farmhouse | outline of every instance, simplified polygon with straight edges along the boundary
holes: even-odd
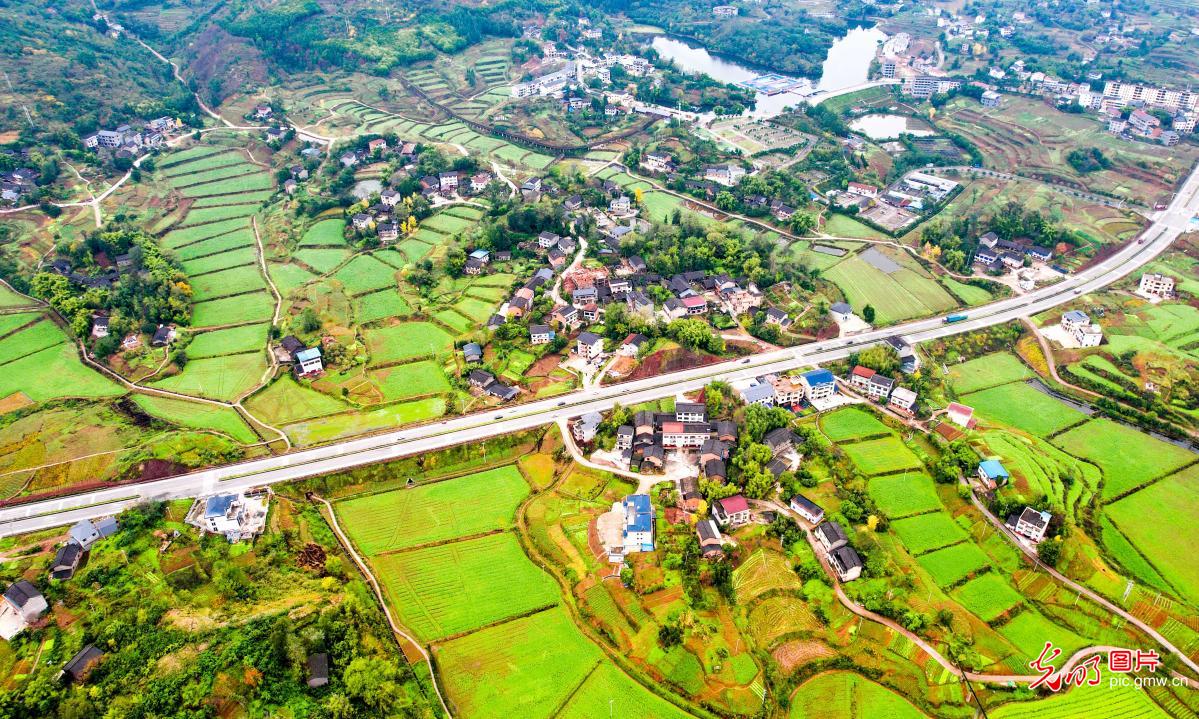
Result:
[[[696,529],[702,556],[706,559],[718,559],[723,557],[723,539],[716,523],[710,519],[697,522]]]
[[[186,522],[206,532],[224,535],[229,542],[235,543],[244,539],[251,539],[264,529],[267,512],[266,495],[258,495],[223,493],[196,500],[186,518]]]
[[[859,555],[851,546],[841,546],[829,552],[830,564],[836,571],[840,580],[844,582],[852,581],[860,577],[863,565]]]
[[[989,459],[981,462],[978,468],[978,477],[988,489],[994,489],[1007,483],[1010,479],[1010,475],[998,460]]]
[[[1019,515],[1013,515],[1007,519],[1006,524],[1014,532],[1027,538],[1033,542],[1040,542],[1044,537],[1053,516],[1049,512],[1036,510],[1026,506]]]
[[[849,304],[842,302],[832,303],[829,309],[830,315],[834,322],[840,325],[846,324],[853,317],[853,309]]]
[[[594,441],[597,432],[600,425],[603,421],[603,416],[598,412],[592,411],[581,416],[572,426],[572,434],[576,441],[583,443],[589,443]]]
[[[1091,323],[1089,316],[1085,313],[1078,310],[1072,310],[1063,314],[1060,324],[1062,330],[1072,337],[1080,347],[1092,347],[1101,344],[1103,336],[1099,325]]]
[[[838,522],[832,521],[825,521],[816,527],[814,531],[817,540],[826,551],[831,551],[839,547],[845,546],[848,542],[848,538],[843,528]]]
[[[774,404],[775,390],[773,386],[766,382],[756,382],[740,390],[742,400],[747,404],[759,404],[765,406],[771,406]]]
[[[329,682],[328,661],[328,655],[325,653],[314,653],[307,660],[307,669],[308,673],[307,686],[314,688],[325,686]]]
[[[712,505],[712,515],[720,525],[725,526],[736,527],[748,523],[750,519],[750,511],[747,499],[742,495],[738,494],[733,496],[715,501]]]
[[[478,363],[482,361],[483,357],[483,348],[477,343],[471,342],[464,345],[462,349],[464,357],[464,361],[468,363]]]
[[[0,603],[0,638],[10,640],[30,625],[38,620],[48,608],[48,603],[42,594],[27,580],[19,580],[7,588]]]
[[[622,506],[624,515],[624,526],[622,536],[624,553],[647,552],[654,551],[654,511],[649,494],[636,494],[627,496],[614,510]]]
[[[823,369],[807,371],[800,376],[805,388],[805,396],[809,403],[829,398],[836,393],[835,377],[830,371]]]
[[[780,377],[775,375],[768,375],[767,379],[774,392],[773,400],[776,406],[797,408],[805,396],[805,386],[800,378],[789,376]]]
[[[73,656],[63,667],[57,677],[58,681],[79,683],[85,680],[93,667],[105,654],[93,644],[88,644]]]
[[[896,387],[891,394],[888,404],[895,409],[910,413],[912,412],[918,396],[916,392],[910,389],[902,387]]]
[[[1143,295],[1147,295],[1154,296],[1166,299],[1173,297],[1174,294],[1175,282],[1174,278],[1163,274],[1155,273],[1146,273],[1141,276],[1138,287],[1138,292]]]
[[[879,191],[878,187],[856,182],[849,182],[847,186],[846,192],[852,195],[869,198],[877,198]]]
[[[69,541],[58,549],[50,569],[50,575],[52,579],[63,581],[71,578],[77,569],[83,557],[84,550],[79,544]]]
[[[554,331],[547,325],[535,324],[529,326],[530,340],[530,344],[534,345],[545,344],[549,343],[554,339],[555,335]]]
[[[963,428],[973,428],[975,421],[973,417],[973,408],[959,403],[954,402],[949,404],[946,417],[952,422]]]
[[[603,339],[599,336],[591,332],[582,332],[577,339],[577,351],[578,355],[589,361],[593,360],[601,355],[603,351]]]
[[[817,525],[824,520],[824,510],[802,494],[796,494],[789,500],[789,507],[806,520],[814,525]]]
[[[706,413],[707,409],[705,404],[701,403],[678,402],[675,409],[676,420],[680,422],[690,422],[701,423],[706,421]]]

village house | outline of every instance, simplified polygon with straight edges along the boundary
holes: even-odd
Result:
[[[693,449],[701,447],[710,435],[710,427],[705,423],[698,423],[674,421],[662,422],[661,437],[661,443],[663,447],[677,449]]]
[[[830,316],[835,323],[839,325],[843,325],[850,321],[853,315],[853,309],[849,304],[842,302],[838,302],[832,304],[829,308],[829,312]]]
[[[739,8],[729,5],[720,5],[713,7],[712,12],[715,17],[722,18],[728,18],[737,16],[739,13]]]
[[[27,580],[19,580],[7,588],[0,603],[0,638],[10,640],[30,625],[37,621],[48,610],[48,603],[42,594]]]
[[[1061,329],[1072,337],[1080,347],[1091,347],[1100,345],[1103,337],[1101,328],[1097,324],[1093,324],[1087,314],[1078,310],[1072,310],[1063,314],[1060,323]]]
[[[769,325],[776,325],[783,329],[789,327],[792,322],[788,314],[771,306],[765,312],[765,323]]]
[[[977,472],[977,475],[985,487],[993,490],[1008,483],[1010,479],[1010,475],[1003,466],[1000,461],[993,459],[988,459],[980,462]]]
[[[818,369],[802,373],[800,378],[805,387],[805,396],[809,403],[829,398],[836,393],[835,377],[830,371],[823,369]]]
[[[956,402],[951,402],[948,406],[946,412],[946,416],[949,421],[963,428],[973,428],[975,421],[973,417],[973,408]]]
[[[625,516],[624,527],[622,535],[624,554],[639,552],[654,552],[655,544],[654,512],[649,494],[634,494],[626,496],[614,509],[622,508]]]
[[[206,532],[223,535],[231,543],[251,539],[264,529],[267,512],[266,495],[222,493],[204,498],[197,499],[188,514],[186,521]]]
[[[1143,295],[1149,295],[1166,299],[1173,298],[1175,289],[1175,282],[1174,278],[1163,274],[1155,273],[1146,273],[1141,276],[1138,286],[1138,292]]]
[[[744,496],[740,494],[717,500],[712,503],[712,516],[721,526],[734,527],[744,525],[750,521],[750,510],[748,502]]]
[[[1049,512],[1036,510],[1026,506],[1019,515],[1013,515],[1007,519],[1006,524],[1015,533],[1025,537],[1034,542],[1040,542],[1045,535],[1052,517]]]
[[[789,507],[806,520],[814,525],[820,524],[824,518],[824,510],[802,494],[795,494],[789,501]]]
[[[840,581],[845,582],[852,581],[860,577],[863,566],[860,556],[851,546],[841,546],[829,552],[829,558],[830,564],[837,573]]]
[[[711,560],[723,558],[723,538],[716,523],[710,518],[697,523],[696,530],[702,557]]]
[[[584,443],[588,443],[593,442],[600,425],[603,421],[603,416],[598,412],[593,411],[583,415],[572,424],[572,435],[577,442]]]
[[[734,186],[746,175],[746,171],[740,165],[726,164],[728,165],[710,166],[705,168],[704,180],[713,182],[730,187]]]
[[[902,387],[896,387],[892,392],[888,403],[891,407],[909,414],[913,412],[913,408],[917,400],[918,396],[916,392],[910,389]]]
[[[93,644],[88,644],[76,653],[63,667],[57,676],[57,680],[64,683],[81,683],[85,681],[94,665],[103,657],[104,653]]]
[[[555,337],[555,333],[549,326],[540,324],[534,324],[529,326],[530,340],[530,344],[535,345],[546,344],[552,341]]]
[[[64,581],[72,577],[79,565],[84,553],[83,547],[73,541],[69,541],[58,549],[50,569],[50,575],[52,579]]]
[[[849,182],[846,191],[849,194],[861,197],[870,198],[877,198],[879,191],[878,187],[871,185],[855,182]]]
[[[577,339],[577,354],[585,359],[589,361],[596,359],[603,353],[603,339],[599,336],[591,332],[582,332]]]
[[[477,343],[471,342],[464,345],[462,349],[465,362],[469,364],[478,363],[482,362],[483,356],[483,348]]]
[[[842,526],[837,521],[825,521],[816,527],[814,534],[819,544],[827,551],[831,551],[848,544],[848,538]]]
[[[776,406],[796,408],[801,404],[806,394],[805,386],[801,378],[792,376],[786,376],[768,375],[767,382],[773,390],[773,402]]]
[[[634,436],[634,428],[630,425],[622,425],[617,429],[615,439],[615,448],[622,451],[631,449]]]

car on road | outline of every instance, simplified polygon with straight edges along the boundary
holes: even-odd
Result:
[[[1073,290],[1073,294],[1078,295],[1082,293],[1083,292],[1082,288],[1076,288]]]
[[[558,402],[557,406],[561,407],[566,405],[566,401],[562,401]]]
[[[502,414],[497,414],[496,416],[495,414],[495,419],[502,419],[504,415]]]
[[[751,358],[746,358],[742,360],[742,364],[747,364],[750,362]]]

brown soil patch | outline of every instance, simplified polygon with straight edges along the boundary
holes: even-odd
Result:
[[[22,392],[18,391],[0,400],[0,414],[5,414],[33,404],[33,402]]]
[[[709,355],[703,355],[681,348],[675,348],[660,351],[647,356],[636,369],[623,379],[627,381],[658,376],[662,374],[688,368],[698,367],[713,364],[722,361],[720,357]]]
[[[804,640],[795,640],[784,643],[771,652],[773,657],[783,670],[791,672],[804,664],[821,659],[835,656],[835,652],[820,642]]]

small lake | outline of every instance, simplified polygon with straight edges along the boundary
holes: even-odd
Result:
[[[901,134],[905,133],[917,136],[928,136],[933,134],[930,130],[912,126],[908,117],[890,114],[869,114],[856,118],[848,124],[851,129],[864,135],[873,140],[881,140],[898,139]]]
[[[876,28],[854,28],[832,45],[824,63],[822,75],[815,85],[808,79],[789,77],[802,85],[801,89],[770,95],[757,93],[757,108],[751,113],[758,117],[769,117],[782,113],[786,107],[798,105],[812,91],[833,91],[867,82],[869,68],[878,47],[886,38],[886,34]],[[743,83],[768,72],[767,68],[754,68],[711,54],[703,47],[663,35],[656,35],[650,43],[661,57],[672,61],[686,73],[705,74],[721,82],[736,84]]]

